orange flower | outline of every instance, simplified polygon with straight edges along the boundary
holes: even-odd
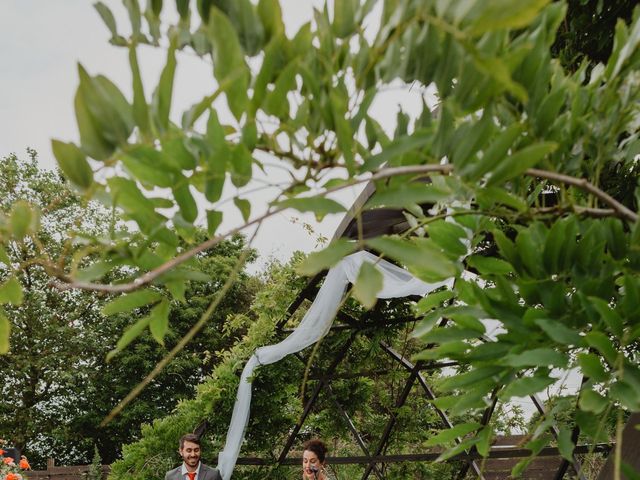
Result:
[[[20,476],[18,474],[12,473],[8,473],[6,476],[6,480],[20,480]]]
[[[26,457],[23,455],[19,463],[20,468],[24,470],[31,469],[30,465]]]
[[[6,452],[2,449],[0,449],[0,455],[4,455],[5,453]]]
[[[4,459],[3,457],[3,462],[8,465],[13,465],[15,463],[13,458],[11,457],[5,457]]]

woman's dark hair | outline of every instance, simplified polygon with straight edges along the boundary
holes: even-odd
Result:
[[[326,454],[328,450],[324,442],[318,439],[311,439],[303,444],[303,451],[310,451],[316,454],[318,459],[322,464],[325,460]]]

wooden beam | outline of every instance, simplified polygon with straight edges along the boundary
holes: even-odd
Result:
[[[436,460],[442,452],[426,452],[426,453],[362,456],[327,457],[327,462],[336,465],[347,465],[377,463],[426,462],[431,462]],[[501,447],[490,450],[487,458],[497,459],[520,458],[528,458],[531,454],[530,449],[514,447]],[[575,453],[580,454],[609,452],[613,447],[609,444],[597,444],[593,445],[584,445],[576,446]],[[242,457],[237,460],[237,465],[272,465],[277,462],[271,459],[252,457]],[[457,455],[448,460],[449,462],[460,461],[479,460],[483,458],[478,452],[470,452]],[[538,457],[561,456],[557,447],[545,447],[539,452]],[[300,465],[302,457],[286,457],[279,465]],[[217,458],[213,458],[211,463],[217,462]]]

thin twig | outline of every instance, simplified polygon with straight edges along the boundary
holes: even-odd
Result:
[[[634,222],[638,221],[638,215],[616,200],[608,194],[589,182],[583,178],[578,178],[554,172],[536,169],[531,168],[524,172],[529,176],[531,176],[548,179],[575,186],[590,193],[612,208],[622,217]]]

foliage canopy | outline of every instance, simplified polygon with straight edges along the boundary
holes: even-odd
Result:
[[[318,11],[293,37],[286,36],[278,0],[202,1],[176,1],[180,18],[174,24],[161,21],[163,2],[149,1],[142,12],[137,0],[126,0],[132,31],[123,35],[105,4],[96,5],[112,34],[112,43],[129,50],[133,98],[128,100],[114,83],[79,66],[80,83],[74,100],[81,144],[53,142],[54,153],[65,176],[89,197],[100,198],[136,224],[147,242],[131,250],[127,235],[92,240],[94,258],[46,265],[60,288],[128,293],[154,282],[174,292],[182,281],[201,278],[192,258],[234,232],[219,233],[221,197],[230,187],[246,228],[287,207],[323,215],[345,210],[329,194],[355,184],[374,181],[377,193],[363,210],[385,207],[403,208],[412,227],[404,234],[330,245],[321,255],[312,255],[302,269],[309,274],[324,269],[355,248],[371,248],[402,264],[423,281],[456,277],[453,295],[434,305],[427,299],[418,312],[423,317],[414,334],[426,344],[438,345],[416,356],[424,360],[455,359],[468,369],[441,382],[440,389],[451,394],[442,408],[461,406],[470,414],[491,403],[540,392],[557,381],[558,372],[571,369],[585,376],[576,408],[576,423],[594,440],[600,432],[592,418],[616,406],[640,411],[640,371],[637,360],[640,251],[636,196],[617,190],[615,178],[635,177],[639,151],[640,9],[629,24],[617,22],[612,51],[604,63],[567,72],[550,52],[567,9],[564,3],[541,0],[494,0],[473,2],[398,0],[338,0]],[[171,112],[173,83],[183,49],[212,60],[218,88],[178,115]],[[291,180],[264,210],[248,195],[251,180],[272,161],[290,167]],[[386,87],[409,89],[423,106],[421,115],[411,116],[401,110],[391,130],[373,109]],[[141,43],[167,48],[167,60],[152,96],[143,90],[137,55]],[[3,242],[28,238],[35,230],[36,208],[21,202],[2,221]],[[493,435],[491,425],[468,424],[470,435],[457,450],[473,447],[485,453]],[[147,323],[156,337],[163,338],[170,309],[161,309]],[[19,302],[19,292],[10,278],[0,289],[2,303]],[[109,284],[105,274],[126,264],[131,281]],[[527,446],[535,453],[552,439],[538,428]],[[193,233],[195,221],[206,218],[209,238],[199,244]],[[561,452],[568,459],[573,448],[570,431],[560,430]],[[499,332],[487,342],[483,318],[498,321]],[[439,103],[433,115],[424,99],[432,90]],[[460,275],[466,268],[478,274],[476,282]],[[471,257],[462,253],[466,241],[474,248]],[[375,285],[364,271],[360,277],[366,285]],[[439,318],[451,319],[445,327],[437,326]],[[200,401],[212,398],[202,391]]]

